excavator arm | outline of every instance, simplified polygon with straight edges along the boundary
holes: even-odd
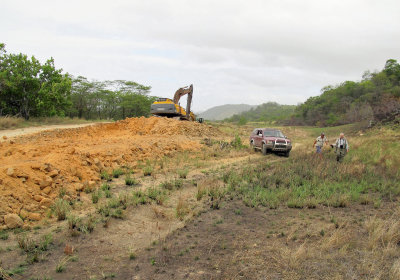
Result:
[[[181,97],[187,94],[188,94],[186,110],[186,116],[189,120],[191,103],[193,95],[193,86],[191,83],[191,85],[187,87],[179,88],[176,92],[174,96],[173,101],[177,105]]]

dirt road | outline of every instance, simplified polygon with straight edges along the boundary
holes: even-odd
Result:
[[[8,139],[11,139],[19,136],[28,135],[36,133],[43,131],[61,129],[67,129],[84,127],[99,124],[97,123],[87,123],[83,124],[79,124],[59,125],[50,125],[34,127],[21,128],[17,129],[5,130],[0,130],[0,142],[6,141],[7,140],[3,138],[4,136]]]

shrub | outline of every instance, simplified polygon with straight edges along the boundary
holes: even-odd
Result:
[[[232,142],[230,143],[233,148],[237,149],[241,149],[246,147],[247,146],[243,145],[242,141],[239,135],[237,134],[236,133],[234,140],[230,141]]]

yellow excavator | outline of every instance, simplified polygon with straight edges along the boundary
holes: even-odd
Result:
[[[166,117],[171,118],[175,118],[183,120],[195,121],[196,119],[195,115],[190,111],[193,94],[193,85],[179,88],[175,93],[173,100],[166,98],[159,98],[151,105],[151,109],[150,111],[153,115]],[[186,110],[180,106],[179,102],[180,98],[186,94],[188,95],[187,99],[187,103]]]

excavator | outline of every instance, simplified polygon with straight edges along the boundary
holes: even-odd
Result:
[[[196,119],[195,115],[190,111],[193,94],[193,85],[180,88],[176,91],[172,100],[168,98],[159,98],[151,105],[151,109],[150,111],[153,115],[179,119],[184,120],[195,121]],[[187,103],[186,110],[180,106],[179,99],[186,94],[188,95],[187,99]]]

